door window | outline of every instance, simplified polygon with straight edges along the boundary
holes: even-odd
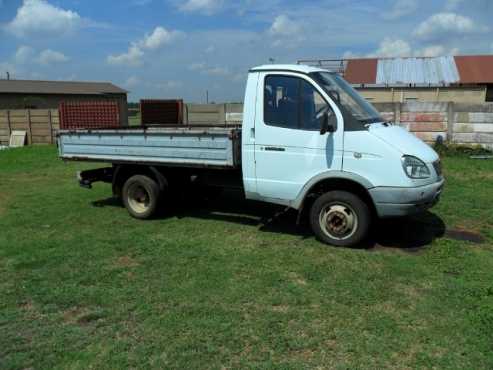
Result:
[[[307,130],[320,130],[321,126],[321,121],[325,113],[326,114],[333,115],[333,111],[317,90],[309,83],[305,80],[301,80],[301,128]]]
[[[266,76],[264,91],[264,122],[268,125],[294,129],[315,130],[319,130],[321,126],[321,119],[325,113],[334,114],[330,107],[317,90],[309,83],[301,78],[277,75]]]
[[[279,76],[269,76],[265,79],[264,98],[264,122],[268,125],[294,129],[299,127],[299,79],[295,77]]]

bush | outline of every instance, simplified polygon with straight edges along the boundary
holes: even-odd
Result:
[[[462,155],[466,156],[477,155],[493,155],[493,151],[490,150],[479,145],[471,145],[447,144],[437,141],[433,147],[436,152],[441,156],[453,156]]]

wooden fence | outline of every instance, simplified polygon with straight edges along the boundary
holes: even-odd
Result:
[[[56,134],[59,128],[59,119],[58,110],[38,109],[26,110],[0,110],[0,145],[8,145],[11,132],[17,130],[26,131],[27,137],[26,144],[51,144],[55,143]]]

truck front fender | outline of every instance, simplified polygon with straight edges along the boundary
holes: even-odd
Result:
[[[308,181],[304,186],[296,198],[296,199],[291,202],[291,207],[298,210],[303,207],[306,196],[310,194],[312,189],[320,183],[333,180],[333,181],[342,180],[349,181],[358,185],[366,190],[370,189],[374,187],[372,183],[367,179],[361,176],[351,172],[341,171],[333,170],[335,171],[329,171],[323,172],[315,176]]]

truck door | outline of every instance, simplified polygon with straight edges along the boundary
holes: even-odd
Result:
[[[257,109],[255,123],[255,161],[257,192],[260,198],[278,199],[282,203],[294,200],[308,181],[313,177],[322,172],[342,169],[343,139],[343,125],[341,113],[333,101],[307,76],[301,74],[286,72],[266,72],[261,74],[258,85]],[[321,119],[326,111],[331,120],[337,120],[337,131],[320,135]]]

